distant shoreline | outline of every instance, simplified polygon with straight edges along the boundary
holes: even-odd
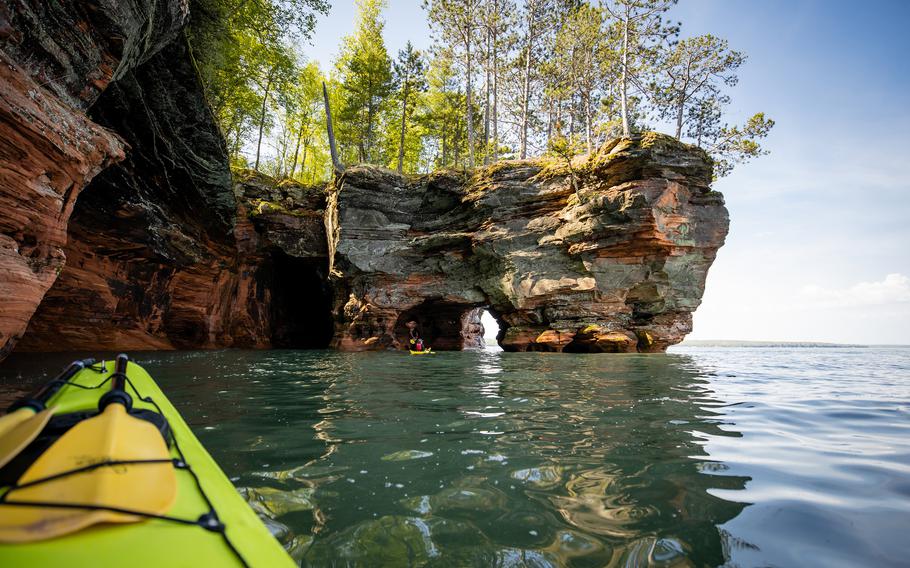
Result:
[[[778,348],[782,347],[793,348],[905,348],[910,346],[898,344],[863,344],[799,341],[756,341],[734,340],[685,340],[677,346],[682,347],[743,347],[766,348]]]

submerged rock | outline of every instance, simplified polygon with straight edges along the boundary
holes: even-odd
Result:
[[[313,500],[315,488],[311,487],[306,487],[293,490],[286,490],[269,487],[262,487],[258,488],[245,488],[242,492],[253,509],[262,515],[275,518],[292,512],[314,510],[315,506]]]
[[[320,566],[337,565],[404,566],[423,566],[439,555],[439,550],[433,539],[432,531],[427,522],[419,518],[396,516],[385,516],[378,519],[362,522],[325,540],[315,542],[303,559],[306,565]]]
[[[564,468],[556,465],[546,465],[540,467],[530,468],[513,471],[510,476],[516,480],[523,482],[529,486],[538,489],[549,489],[560,485],[563,481]]]
[[[382,456],[381,460],[386,461],[403,461],[426,458],[432,456],[432,452],[416,450],[403,450]]]

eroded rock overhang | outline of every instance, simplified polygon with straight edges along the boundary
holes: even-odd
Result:
[[[570,164],[544,160],[502,162],[473,172],[440,172],[426,176],[408,177],[373,167],[350,167],[336,188],[338,231],[334,244],[334,265],[342,275],[338,282],[334,347],[349,350],[402,347],[404,320],[415,319],[424,327],[427,342],[445,348],[466,348],[481,345],[478,309],[488,308],[500,323],[499,345],[510,351],[610,352],[655,352],[680,341],[691,329],[693,312],[700,303],[707,273],[727,233],[729,220],[722,196],[710,189],[711,165],[703,151],[660,134],[649,133],[637,138],[612,140],[593,155],[578,158]]]

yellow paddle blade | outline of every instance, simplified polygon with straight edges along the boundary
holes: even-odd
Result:
[[[7,502],[37,502],[112,507],[152,514],[163,514],[170,510],[176,499],[177,483],[174,466],[169,461],[162,463],[104,466],[35,485],[11,490],[6,497]],[[19,481],[20,485],[75,469],[109,461],[152,460],[170,460],[171,456],[161,434],[152,424],[129,415],[121,404],[111,403],[100,415],[81,422],[72,428],[47,450],[26,472]],[[100,522],[134,522],[142,520],[142,516],[102,510],[52,508],[37,506],[6,506],[0,519],[0,542],[28,542],[48,539],[71,533]]]
[[[34,414],[34,410],[27,408],[21,408],[0,417],[0,437],[5,436],[5,433],[13,429],[19,424]]]
[[[0,432],[0,467],[4,466],[21,452],[27,445],[33,441],[44,428],[55,412],[55,408],[46,409],[36,414],[32,409],[23,408],[3,417],[5,418],[20,413],[20,419],[12,427]]]

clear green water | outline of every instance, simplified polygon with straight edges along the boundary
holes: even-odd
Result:
[[[303,566],[907,566],[910,554],[910,349],[727,349],[690,348],[667,355],[565,355],[471,352],[418,356],[395,353],[344,354],[312,351],[135,353],[134,358],[146,366],[221,465]],[[21,355],[0,365],[0,399],[10,399],[54,372],[74,356]]]

